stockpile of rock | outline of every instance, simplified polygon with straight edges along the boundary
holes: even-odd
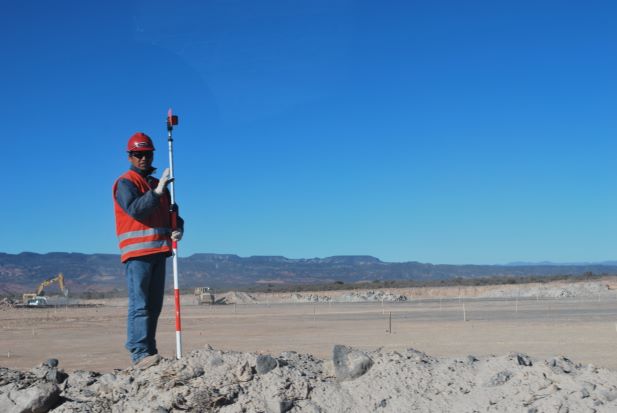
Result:
[[[293,293],[290,297],[290,302],[306,303],[315,302],[313,303],[324,302],[329,302],[333,300],[330,296],[314,294],[311,293],[307,294]]]
[[[394,294],[390,292],[381,290],[368,290],[364,291],[356,291],[345,294],[340,297],[338,301],[349,302],[375,302],[379,301],[390,302],[400,302],[408,300],[407,296],[403,295]]]
[[[87,371],[76,371],[67,375],[51,360],[27,372],[0,369],[0,412],[208,412],[358,412],[447,411],[465,412],[482,411],[511,412],[610,412],[617,411],[617,373],[592,366],[581,366],[561,356],[538,362],[523,354],[478,358],[473,356],[437,359],[416,350],[394,351],[378,350],[365,352],[343,346],[334,346],[331,360],[319,360],[310,355],[286,352],[276,356],[221,351],[210,348],[191,352],[180,360],[162,360],[159,364],[144,370],[132,368],[105,374]]]
[[[522,286],[500,286],[485,292],[478,295],[480,297],[499,297],[514,298],[516,297],[525,298],[610,298],[614,299],[617,295],[615,290],[611,290],[606,283],[596,282],[578,282],[576,283],[561,283],[533,284]]]
[[[13,299],[9,297],[6,297],[0,300],[0,310],[3,309],[9,309],[15,307],[18,303],[18,301]]]
[[[221,296],[216,296],[216,304],[254,304],[258,302],[256,298],[250,294],[244,292],[236,291],[233,291],[226,293]]]

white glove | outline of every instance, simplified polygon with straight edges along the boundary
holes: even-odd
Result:
[[[156,188],[153,190],[156,195],[161,196],[163,193],[166,187],[169,183],[173,181],[173,178],[170,179],[169,174],[170,176],[170,172],[169,168],[166,168],[163,172]]]
[[[172,231],[171,238],[174,241],[179,241],[182,239],[183,235],[183,231],[178,229]]]

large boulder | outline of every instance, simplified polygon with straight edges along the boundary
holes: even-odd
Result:
[[[364,375],[373,365],[373,361],[369,356],[362,352],[343,345],[335,345],[333,349],[333,364],[336,377],[339,381],[352,380]]]
[[[258,355],[256,361],[256,370],[259,375],[265,374],[278,367],[278,363],[276,359],[269,355]]]
[[[0,394],[0,412],[7,413],[42,413],[47,412],[59,402],[60,390],[56,384],[42,382],[26,388],[21,389],[15,388]]]

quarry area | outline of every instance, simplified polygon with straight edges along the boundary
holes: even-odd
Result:
[[[180,360],[175,359],[173,299],[167,296],[158,335],[161,362],[142,371],[131,366],[124,347],[126,299],[92,300],[91,307],[18,308],[6,303],[0,307],[0,412],[183,412],[399,412],[404,411],[511,412],[617,412],[617,360],[614,356],[617,339],[617,279],[608,278],[597,281],[497,286],[264,293],[230,292],[216,295],[217,305],[198,305],[190,293],[182,297],[184,354]]]

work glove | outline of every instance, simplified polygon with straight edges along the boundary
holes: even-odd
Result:
[[[183,235],[183,231],[179,229],[172,231],[171,238],[174,241],[179,241],[181,240]]]
[[[164,192],[165,189],[170,182],[173,182],[173,178],[169,178],[170,172],[169,168],[166,168],[163,172],[156,188],[153,190],[156,195],[161,196]]]

